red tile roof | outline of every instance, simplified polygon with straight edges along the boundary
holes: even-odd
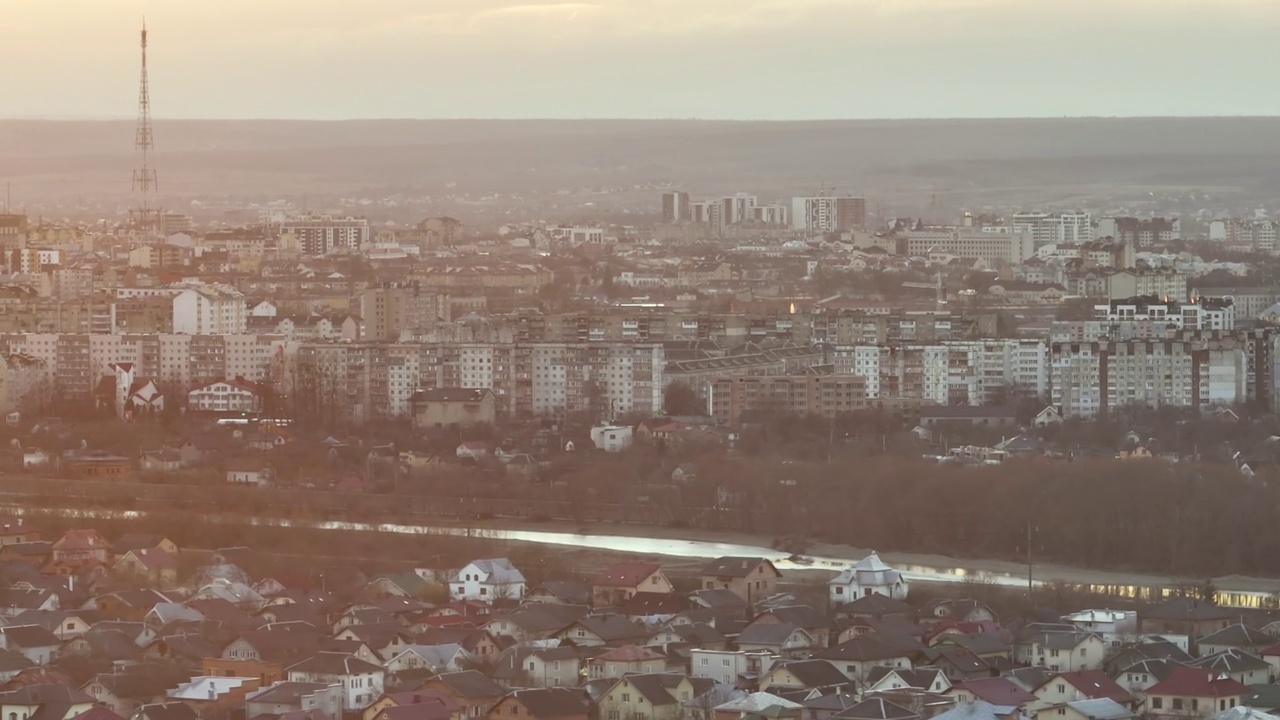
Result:
[[[1040,687],[1064,680],[1089,699],[1097,699],[1106,698],[1123,705],[1135,702],[1136,699],[1102,671],[1098,670],[1083,670],[1085,671],[1064,672],[1050,678]]]
[[[661,570],[661,565],[649,563],[617,563],[596,576],[593,580],[594,586],[633,588],[639,586],[646,578]]]
[[[1240,696],[1250,692],[1246,686],[1226,676],[1216,672],[1197,668],[1181,668],[1174,668],[1167,677],[1146,690],[1146,696],[1197,697],[1223,697]]]
[[[1017,707],[1036,700],[1036,696],[1006,678],[999,677],[970,680],[959,684],[953,687],[953,691],[965,690],[972,694],[978,699],[994,705]]]

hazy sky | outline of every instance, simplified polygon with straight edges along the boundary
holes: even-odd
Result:
[[[137,30],[144,13],[149,26],[153,111],[157,117],[245,118],[460,117],[588,117],[813,118],[1112,115],[1280,115],[1280,93],[1274,92],[1275,38],[1280,25],[1280,1],[1271,0],[451,0],[0,0],[0,65],[5,75],[0,117],[133,117],[137,92]]]

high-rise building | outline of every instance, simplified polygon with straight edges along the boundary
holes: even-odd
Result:
[[[1111,237],[1116,241],[1144,247],[1157,243],[1164,243],[1181,237],[1180,220],[1176,218],[1172,219],[1158,218],[1143,219],[1132,217],[1106,217],[1099,220],[1096,236],[1100,238]]]
[[[670,191],[662,194],[662,210],[663,222],[670,223],[689,221],[691,217],[690,199],[688,193],[683,191]]]
[[[866,202],[864,197],[837,197],[819,196],[817,197],[792,197],[790,219],[793,228],[797,230],[828,233],[866,227]]]
[[[708,402],[709,412],[719,422],[737,426],[744,413],[778,414],[803,416],[812,415],[831,418],[868,408],[866,378],[855,375],[802,375],[798,376],[742,376],[719,378],[710,384]]]
[[[1179,339],[1107,340],[1091,342],[1054,342],[1050,348],[1052,371],[1052,402],[1066,418],[1085,418],[1107,415],[1110,410],[1129,405],[1184,407],[1197,410],[1212,405],[1229,405],[1246,401],[1248,389],[1248,359],[1244,343],[1210,333],[1190,333]]]
[[[367,218],[346,217],[338,218],[328,215],[306,215],[285,218],[279,225],[279,232],[295,236],[302,251],[306,255],[322,255],[343,250],[356,250],[370,241],[370,230]]]
[[[248,313],[245,296],[233,287],[221,284],[193,284],[181,288],[173,298],[173,331],[178,334],[213,335],[243,334],[246,330]]]
[[[1091,215],[1083,212],[1067,213],[1041,213],[1025,212],[1013,215],[1011,225],[1015,232],[1022,232],[1030,234],[1037,247],[1047,244],[1078,244],[1093,241],[1093,231]]]

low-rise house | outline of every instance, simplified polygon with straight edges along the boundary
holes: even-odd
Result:
[[[342,703],[343,711],[359,711],[373,703],[383,692],[385,673],[381,667],[344,653],[330,652],[319,652],[311,657],[287,668],[288,681],[341,685],[345,690]]]
[[[281,716],[291,713],[306,713],[319,712],[323,714],[325,720],[342,720],[342,702],[343,688],[335,684],[313,683],[279,681],[248,694],[245,698],[245,716],[250,719],[267,715]]]
[[[582,606],[537,603],[528,605],[520,609],[505,615],[496,615],[485,621],[482,627],[496,637],[509,637],[518,643],[551,638],[577,620],[587,615],[589,608]]]
[[[473,561],[461,569],[451,577],[449,582],[450,596],[456,600],[464,599],[491,602],[495,600],[521,600],[526,592],[526,580],[522,573],[506,558],[493,558]]]
[[[1142,709],[1145,715],[1156,718],[1183,718],[1202,717],[1227,710],[1236,707],[1250,691],[1247,687],[1236,681],[1213,671],[1199,668],[1176,668],[1164,679],[1147,689],[1145,702]]]
[[[973,599],[951,599],[945,598],[926,603],[922,610],[922,615],[932,617],[938,620],[948,620],[954,622],[997,622],[999,617],[985,604]]]
[[[776,663],[759,679],[759,690],[773,692],[807,690],[820,690],[827,692],[843,688],[848,684],[848,680],[843,673],[836,669],[828,662],[821,660],[795,660]]]
[[[540,688],[512,691],[500,699],[488,712],[488,717],[492,720],[511,718],[522,720],[587,720],[590,708],[586,693],[578,689],[562,688]]]
[[[363,711],[360,720],[395,720],[399,718],[406,720],[460,720],[462,709],[450,698],[438,692],[427,691],[387,692]]]
[[[922,714],[891,701],[882,696],[870,696],[860,702],[831,716],[835,720],[920,720]]]
[[[709,679],[721,684],[732,686],[748,682],[753,684],[772,668],[773,664],[780,660],[775,654],[765,651],[721,650],[708,650],[695,648],[690,650],[690,665],[692,677]]]
[[[554,687],[575,687],[581,683],[582,659],[579,648],[568,646],[539,647],[535,646],[514,646],[504,651],[498,659],[493,675],[494,680],[510,688],[523,687],[537,688]]]
[[[629,644],[642,644],[647,638],[648,632],[644,627],[622,615],[612,614],[590,615],[580,618],[558,632],[556,636],[562,641],[579,646],[600,646],[619,647]]]
[[[1035,714],[1036,720],[1056,720],[1063,717],[1067,720],[1130,720],[1136,717],[1135,711],[1126,706],[1106,698],[1098,699],[1076,700],[1041,709]]]
[[[830,643],[830,620],[825,614],[808,605],[780,605],[763,611],[754,617],[746,628],[766,624],[790,624],[805,630],[813,639],[813,645],[818,648],[826,648]]]
[[[1037,702],[1037,697],[1031,692],[1009,679],[1001,677],[993,677],[963,682],[955,685],[943,694],[948,697],[954,698],[958,704],[968,704],[983,702],[998,706],[1018,709],[1028,707]]]
[[[534,602],[567,605],[590,605],[592,597],[592,588],[586,584],[570,580],[556,580],[552,581],[546,581],[527,592],[524,599],[528,602]]]
[[[389,673],[400,673],[416,670],[427,670],[435,674],[460,671],[472,660],[470,654],[458,644],[447,644],[445,645],[406,645],[385,663],[385,670]]]
[[[0,627],[0,639],[2,639],[4,649],[21,654],[36,665],[47,665],[53,661],[62,641],[47,629],[39,625],[16,626]]]
[[[738,648],[747,651],[769,652],[785,659],[801,659],[809,657],[816,648],[820,647],[809,633],[803,629],[790,623],[754,623],[742,629],[735,641]]]
[[[952,684],[990,677],[994,674],[992,665],[966,648],[958,646],[936,646],[926,651],[926,657],[931,665],[938,667]]]
[[[1209,634],[1196,640],[1196,648],[1201,656],[1224,652],[1230,650],[1235,650],[1255,655],[1276,644],[1276,638],[1260,630],[1238,623],[1234,623],[1222,629]]]
[[[803,705],[767,692],[753,692],[741,698],[718,705],[712,709],[714,720],[746,720],[758,718],[792,718],[799,720],[803,712]]]
[[[904,689],[936,694],[943,694],[952,687],[952,683],[941,669],[930,667],[923,667],[914,669],[894,668],[874,668],[864,682],[863,694],[899,691]]]
[[[1245,685],[1267,684],[1274,681],[1271,665],[1263,659],[1245,652],[1233,648],[1202,656],[1193,662],[1191,666],[1212,671],[1233,679]]]
[[[158,702],[144,705],[138,708],[130,718],[130,720],[200,720],[194,707],[183,702],[162,700]]]
[[[913,666],[912,654],[883,640],[874,633],[853,638],[837,645],[814,653],[813,657],[827,661],[844,674],[848,679],[861,683],[869,677],[873,669],[879,667],[887,667],[908,669]]]
[[[897,571],[888,566],[873,552],[844,571],[828,582],[831,605],[840,605],[866,595],[879,594],[898,599],[905,599],[909,589],[909,582]]]
[[[666,672],[666,657],[652,650],[634,645],[624,645],[606,651],[592,658],[588,664],[588,675],[590,679],[612,679],[631,674],[650,674]]]
[[[702,589],[725,589],[733,592],[749,604],[753,603],[762,598],[770,597],[775,593],[777,581],[781,578],[781,574],[770,560],[757,557],[723,557],[710,561],[701,571],[700,577]]]
[[[143,580],[163,588],[170,588],[177,584],[178,560],[167,552],[144,549],[126,551],[116,562],[111,570],[116,573],[131,578]]]
[[[35,667],[35,664],[30,661],[27,657],[19,653],[8,650],[0,649],[0,684],[9,682],[22,673]]]
[[[1032,691],[1036,698],[1036,709],[1047,707],[1059,707],[1072,701],[1107,699],[1131,709],[1137,706],[1139,700],[1100,670],[1087,670],[1083,671],[1057,673]]]
[[[124,632],[112,629],[95,629],[63,642],[57,653],[59,659],[78,657],[109,661],[116,664],[130,664],[138,662],[142,658],[143,649],[132,641]]]
[[[634,674],[621,677],[602,695],[597,703],[601,720],[619,720],[645,718],[649,720],[677,720],[686,717],[685,703],[691,702],[699,693],[698,686],[699,682],[709,687],[707,681],[696,681],[680,673],[658,673],[654,674]]]
[[[1114,673],[1113,678],[1119,684],[1132,694],[1138,695],[1143,694],[1152,686],[1164,679],[1174,668],[1186,666],[1181,663],[1165,659],[1143,660],[1125,667]]]
[[[467,670],[459,672],[443,673],[423,683],[418,689],[422,691],[437,692],[449,698],[461,707],[463,716],[469,718],[481,717],[507,693],[506,689],[484,674],[475,670]]]
[[[1236,615],[1230,611],[1217,605],[1192,598],[1175,598],[1159,605],[1146,609],[1139,613],[1139,633],[1144,634],[1167,634],[1186,635],[1192,637],[1203,637],[1228,627],[1235,621]]]
[[[227,482],[231,484],[246,485],[258,487],[266,487],[272,485],[275,481],[276,471],[272,463],[261,458],[250,457],[232,458],[227,461],[225,474]]]
[[[1138,628],[1137,612],[1130,610],[1088,609],[1061,617],[1062,621],[1070,624],[1082,631],[1100,634],[1105,642],[1114,647],[1119,645],[1126,639],[1136,635]]]
[[[255,678],[198,676],[167,690],[165,695],[167,699],[179,701],[192,707],[203,718],[223,717],[231,711],[241,709],[247,695],[259,688],[259,681]]]
[[[1099,634],[1080,631],[1073,626],[1051,625],[1033,623],[1024,629],[1022,636],[1017,642],[1015,650],[1017,660],[1025,664],[1042,666],[1056,672],[1065,672],[1101,669],[1104,662],[1107,646]]]
[[[610,567],[595,577],[592,583],[592,601],[595,606],[613,606],[621,604],[639,592],[658,593],[671,593],[675,589],[663,572],[660,565],[648,563],[619,563]]]

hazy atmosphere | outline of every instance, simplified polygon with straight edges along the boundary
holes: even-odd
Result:
[[[161,118],[571,118],[588,117],[776,119],[943,117],[1026,117],[1280,114],[1280,96],[1269,91],[1280,5],[1268,0],[591,0],[564,2],[501,0],[384,0],[365,2],[129,0],[8,1],[0,31],[0,61],[8,69],[1,117],[131,118],[136,52],[126,39],[146,16],[152,28],[154,114]]]

